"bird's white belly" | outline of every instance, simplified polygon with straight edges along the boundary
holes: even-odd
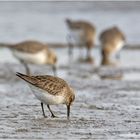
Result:
[[[44,64],[46,61],[47,55],[46,57],[46,52],[44,51],[42,51],[35,53],[32,54],[32,53],[21,52],[21,51],[14,50],[13,53],[13,54],[15,57],[28,63],[39,64]]]
[[[59,96],[49,94],[48,92],[38,88],[32,85],[30,85],[30,87],[32,90],[37,99],[38,99],[42,102],[48,105],[63,104],[65,103],[65,98],[64,97],[59,95]]]
[[[124,45],[124,41],[119,41],[116,45],[116,51],[119,51]]]

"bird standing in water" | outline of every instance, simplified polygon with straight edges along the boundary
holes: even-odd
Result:
[[[86,61],[89,62],[93,62],[93,58],[91,56],[91,51],[92,47],[94,47],[96,33],[96,29],[95,29],[94,25],[93,25],[90,23],[86,21],[81,20],[75,21],[68,19],[66,19],[66,23],[70,31],[70,33],[68,37],[69,47],[69,56],[71,60],[73,58],[71,58],[73,46],[72,39],[73,39],[75,44],[73,44],[80,48],[85,47],[87,50]],[[81,54],[80,55],[81,57]]]
[[[125,37],[122,31],[117,27],[114,27],[107,29],[101,33],[100,37],[99,38],[101,43],[101,47],[102,51],[101,49],[102,59],[102,65],[108,65],[112,64],[111,60],[110,58],[112,54],[115,54],[117,59],[120,58],[119,54],[118,54],[120,50],[121,50],[124,45],[125,41]]]

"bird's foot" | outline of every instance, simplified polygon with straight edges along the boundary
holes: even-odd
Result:
[[[47,116],[43,114],[44,118],[47,118]]]
[[[58,116],[56,116],[53,114],[50,116],[53,118],[58,118]]]

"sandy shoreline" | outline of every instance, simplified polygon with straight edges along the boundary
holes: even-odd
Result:
[[[135,79],[138,78],[140,73],[140,69],[139,64],[135,67],[131,65],[118,67],[119,68],[98,67],[98,70],[95,66],[88,64],[81,64],[75,63],[68,65],[67,63],[63,64],[59,64],[58,75],[63,78],[75,89],[76,93],[76,99],[72,106],[71,115],[71,120],[67,122],[66,115],[66,107],[62,105],[58,106],[51,106],[55,113],[59,118],[54,119],[50,118],[50,115],[46,107],[45,108],[46,113],[48,116],[48,118],[43,118],[40,106],[40,102],[35,98],[30,89],[23,81],[16,77],[15,73],[16,71],[23,72],[25,71],[23,66],[19,64],[9,63],[0,63],[1,68],[0,71],[0,96],[1,100],[0,105],[0,139],[39,139],[43,140],[48,139],[106,139],[104,140],[113,139],[140,139],[140,123],[139,119],[140,113],[140,93],[139,95],[140,87],[140,79]],[[47,66],[42,66],[30,65],[33,74],[52,74],[51,69]],[[129,52],[136,56],[135,52],[139,54],[137,50],[135,51],[125,50],[122,52],[123,58],[128,57]],[[118,74],[122,74],[122,79],[113,79],[109,76],[117,76]],[[102,79],[102,76],[106,76],[107,77]],[[62,52],[63,49],[57,50]],[[133,74],[137,74],[135,78]],[[124,55],[126,52],[128,55]]]

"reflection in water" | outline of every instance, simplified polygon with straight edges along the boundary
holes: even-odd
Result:
[[[123,71],[118,68],[122,65],[121,64],[120,60],[115,57],[115,61],[114,62],[114,58],[113,60],[114,56],[113,54],[111,55],[106,54],[103,50],[102,52],[102,60],[101,64],[103,69],[104,69],[99,75],[100,78],[103,79],[107,79],[118,80],[122,80],[123,76]]]
[[[112,63],[113,62],[109,61],[109,59],[106,59],[102,58],[101,65],[112,65]]]
[[[80,63],[85,63],[94,64],[94,58],[92,57],[88,58],[90,59],[79,58],[77,61]]]
[[[120,65],[120,61],[115,60],[117,61],[113,61],[110,59],[103,59],[101,65],[111,66],[116,67],[119,65]]]
[[[121,73],[119,74],[114,74],[100,75],[101,80],[102,79],[106,79],[115,80],[122,80],[123,76],[123,74]]]
[[[101,65],[106,66],[110,66],[117,67],[121,64],[120,57],[120,52],[119,52],[115,54],[114,53],[110,54],[105,53],[102,49],[101,51],[101,55],[102,57],[101,61]]]
[[[102,79],[119,80],[122,80],[123,78],[123,71],[117,67],[116,68],[116,64],[115,66],[110,66],[100,67],[98,71],[98,76]]]
[[[87,48],[86,49],[86,61],[90,61],[91,62],[92,60],[91,51],[95,44],[96,30],[96,29],[93,24],[86,20],[72,20],[67,18],[66,20],[65,20],[68,27],[70,33],[69,34],[69,42],[68,40],[69,48],[69,54],[72,54],[73,53],[72,48],[73,45],[71,44],[74,43],[80,50],[83,47]],[[74,55],[70,55],[68,56],[72,56]],[[81,53],[80,56],[81,58]]]

